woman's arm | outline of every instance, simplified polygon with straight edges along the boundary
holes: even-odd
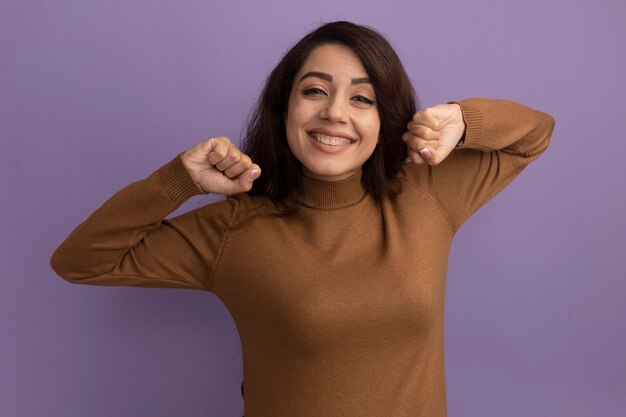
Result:
[[[528,164],[534,160],[547,148],[554,126],[554,120],[550,115],[507,100],[469,99],[459,103],[466,128],[457,138],[464,137],[462,145],[454,149],[443,159],[434,164],[427,159],[421,164],[413,163],[406,167],[407,180],[434,198],[448,217],[453,229],[457,230],[467,218],[515,178]],[[413,139],[415,145],[417,140]]]
[[[204,152],[204,159],[213,161],[204,165],[199,177],[183,163],[183,155],[178,156],[145,179],[131,184],[117,193],[92,214],[85,222],[78,226],[53,254],[50,264],[57,273],[70,282],[87,284],[210,289],[213,271],[219,259],[220,252],[236,214],[237,201],[232,199],[206,206],[170,220],[163,219],[191,196],[208,191],[236,191],[248,189],[258,173],[250,174],[251,164],[241,165],[239,152],[230,142],[219,139],[218,156],[210,150],[216,147],[216,141],[208,140],[184,153],[196,161],[201,161],[200,153]],[[200,184],[207,184],[205,176],[210,176],[215,186],[209,186],[209,190],[200,188]]]

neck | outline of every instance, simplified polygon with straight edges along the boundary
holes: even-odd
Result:
[[[330,181],[317,179],[304,175],[300,179],[300,183],[298,191],[297,201],[305,207],[328,210],[351,206],[359,202],[365,196],[366,192],[361,182],[361,171],[359,170],[348,177],[335,181]]]

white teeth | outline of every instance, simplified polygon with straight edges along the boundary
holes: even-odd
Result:
[[[314,139],[320,143],[327,145],[334,146],[338,146],[351,143],[354,141],[344,138],[340,138],[328,136],[320,134],[311,134],[311,135]]]

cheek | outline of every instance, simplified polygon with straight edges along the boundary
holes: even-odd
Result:
[[[373,147],[379,141],[380,129],[380,120],[377,115],[372,117],[368,120],[364,120],[362,125],[363,133],[368,139],[374,143]]]
[[[380,123],[378,117],[372,117],[371,119],[362,125],[364,131],[367,138],[367,160],[373,155],[380,138]]]
[[[296,119],[295,117],[296,115],[292,112],[290,112],[285,121],[285,127],[286,135],[288,142],[291,147],[291,143],[296,140],[295,139],[298,124]]]
[[[303,121],[303,117],[302,112],[298,107],[294,106],[290,106],[287,114],[285,117],[285,124],[287,132],[296,132],[301,125]]]
[[[285,132],[287,140],[287,144],[292,154],[299,160],[300,158],[300,151],[301,147],[300,138],[299,132],[300,124],[297,111],[290,111],[285,119]]]

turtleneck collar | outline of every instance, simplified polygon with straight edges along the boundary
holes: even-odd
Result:
[[[317,209],[328,210],[351,206],[362,200],[366,193],[361,181],[362,170],[360,170],[346,179],[335,181],[325,181],[313,179],[302,175],[300,178],[298,202],[304,206]]]

